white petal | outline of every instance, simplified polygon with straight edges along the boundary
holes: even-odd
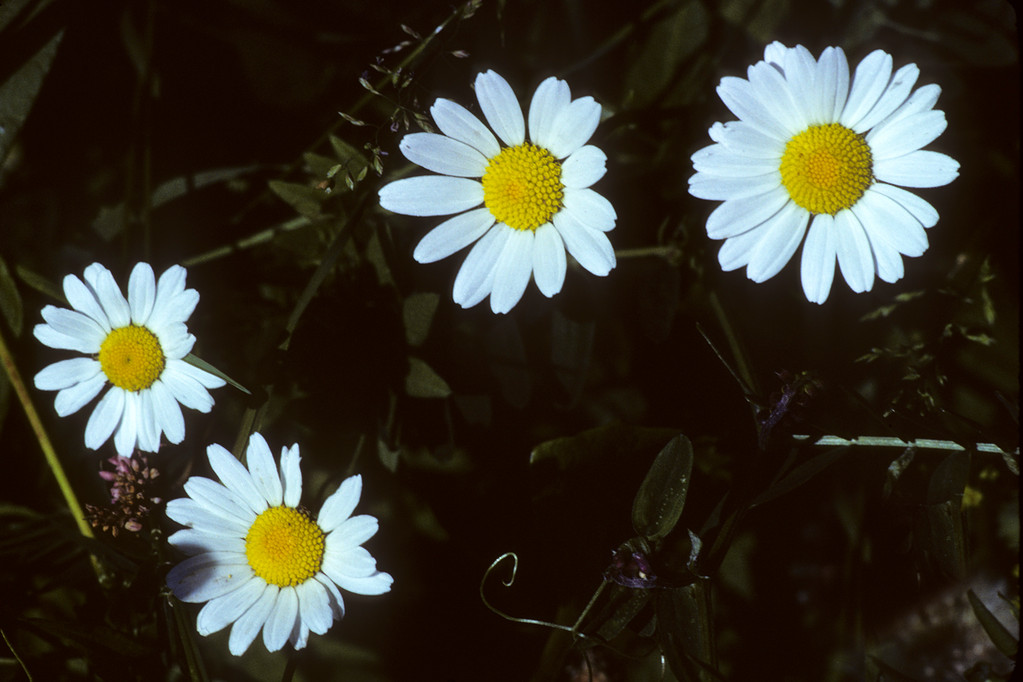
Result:
[[[898,69],[885,91],[871,111],[859,121],[854,131],[860,133],[871,129],[894,112],[905,103],[909,96],[911,90],[919,75],[919,70],[915,64],[910,64]]]
[[[689,191],[691,195],[702,199],[726,201],[732,199],[738,199],[765,194],[781,186],[781,179],[780,172],[776,170],[770,173],[753,177],[725,177],[715,176],[704,173],[697,173],[689,178]]]
[[[69,304],[76,310],[85,314],[93,320],[108,334],[111,329],[109,322],[92,289],[75,276],[68,274],[63,281],[63,288]]]
[[[341,579],[335,581],[341,588],[354,593],[366,595],[377,595],[389,592],[394,579],[387,573],[378,573],[372,576],[360,578],[354,578],[341,575]]]
[[[190,365],[180,360],[168,360],[164,370],[160,377],[160,381],[167,387],[176,401],[185,406],[203,412],[209,412],[214,402],[208,391],[197,381],[193,378],[192,374],[188,369]]]
[[[117,387],[111,387],[99,402],[87,422],[85,433],[85,445],[94,450],[107,441],[121,420],[125,404],[125,391]]]
[[[430,111],[441,132],[450,137],[465,143],[477,150],[489,160],[500,152],[500,146],[493,134],[479,119],[462,106],[452,101],[440,98],[435,102]]]
[[[59,361],[48,366],[35,375],[34,382],[37,389],[44,390],[58,390],[67,388],[77,384],[91,381],[98,375],[102,375],[102,370],[98,361],[89,357],[82,357]]]
[[[609,240],[604,233],[584,225],[567,207],[554,216],[554,226],[560,234],[567,250],[583,268],[598,276],[606,276],[616,265],[616,258]]]
[[[322,583],[317,580],[309,580],[296,587],[299,604],[300,620],[306,624],[311,631],[317,634],[325,634],[333,623],[333,616],[329,601],[328,593]]]
[[[175,566],[168,572],[166,580],[167,584],[178,599],[190,603],[200,603],[230,593],[239,588],[253,577],[252,571],[246,562],[245,555],[232,552],[210,552],[187,558]]]
[[[229,639],[229,651],[234,655],[239,656],[244,653],[254,640],[273,610],[280,590],[276,585],[267,585],[257,601],[239,618],[232,627]]]
[[[930,84],[921,87],[911,94],[905,102],[890,115],[874,127],[880,128],[891,124],[902,118],[931,110],[937,102],[941,91],[940,87],[935,84]]]
[[[560,112],[569,106],[571,100],[570,89],[566,82],[553,77],[549,77],[539,84],[534,94],[529,108],[528,121],[529,137],[533,143],[548,149],[552,139],[552,132],[555,121]]]
[[[360,499],[362,487],[361,475],[356,475],[345,479],[336,491],[324,501],[317,518],[317,523],[324,532],[329,533],[350,517]]]
[[[726,239],[718,253],[718,260],[723,271],[728,272],[748,265],[765,233],[764,228],[757,228]]]
[[[845,55],[840,47],[828,47],[822,53],[818,61],[815,85],[819,98],[816,108],[821,118],[819,123],[828,123],[836,121],[844,109],[849,91],[849,77],[848,63]],[[827,297],[827,290],[823,296]]]
[[[561,180],[565,187],[579,189],[589,187],[603,177],[605,173],[606,156],[602,150],[591,145],[585,145],[573,152],[562,164],[562,171]]]
[[[222,515],[210,509],[189,497],[173,499],[167,503],[166,513],[169,518],[178,523],[190,527],[203,534],[242,538],[246,536],[252,523],[257,515],[250,513],[244,521],[228,515]],[[188,552],[190,548],[186,545],[176,545],[184,551]],[[174,543],[171,539],[167,541]],[[175,538],[176,534],[170,537]]]
[[[873,184],[866,193],[876,192],[885,196],[894,201],[916,218],[925,228],[933,227],[938,221],[939,215],[932,205],[918,196],[899,187],[879,182]]]
[[[873,254],[877,274],[881,280],[891,283],[896,282],[904,276],[904,266],[899,252],[890,242],[886,233],[893,227],[876,222],[876,216],[870,214],[862,200],[852,210],[859,220],[867,235]],[[909,215],[905,214],[908,221],[916,222]]]
[[[441,223],[423,237],[414,250],[413,257],[418,263],[431,263],[451,255],[479,239],[495,222],[495,216],[485,207],[457,215]]]
[[[862,60],[857,66],[848,100],[839,121],[843,126],[859,131],[858,124],[874,107],[887,87],[892,73],[892,56],[881,50],[875,50]]]
[[[933,110],[902,118],[894,123],[871,131],[866,137],[866,141],[870,146],[874,163],[891,158],[899,157],[922,148],[938,137],[947,127],[945,116],[941,111]]]
[[[129,279],[128,290],[128,300],[131,311],[131,319],[134,324],[144,326],[147,322],[154,306],[156,293],[156,285],[155,276],[150,265],[146,263],[140,262],[133,269]]]
[[[243,536],[229,533],[208,532],[204,529],[187,528],[174,532],[167,540],[168,544],[190,555],[219,551],[233,552],[244,558],[246,550],[246,544]]]
[[[734,77],[724,77],[717,88],[717,93],[727,107],[741,120],[750,125],[762,134],[781,140],[787,140],[791,135],[785,126],[770,114],[752,91],[752,87],[748,81]]]
[[[564,244],[557,230],[553,225],[548,223],[541,226],[536,230],[533,251],[533,276],[538,289],[547,297],[551,297],[560,292],[565,278],[567,263],[566,253]]]
[[[548,144],[543,145],[548,149],[555,158],[561,159],[566,157],[582,147],[591,137],[599,124],[601,113],[601,106],[591,97],[587,96],[572,101],[570,105],[559,112],[553,123]]]
[[[828,214],[816,215],[811,224],[802,250],[801,269],[801,280],[805,295],[810,302],[822,304],[828,297],[834,278],[836,254],[834,218]]]
[[[759,62],[748,69],[748,77],[753,95],[764,109],[791,134],[805,129],[809,125],[806,108],[802,103],[795,100],[783,75],[773,66],[765,62]]]
[[[768,221],[761,229],[765,231],[750,260],[747,269],[747,277],[755,282],[763,282],[777,274],[789,261],[803,239],[810,216],[807,211],[790,202],[775,216]]]
[[[508,146],[517,146],[525,141],[525,125],[520,107],[512,89],[505,79],[492,70],[477,75],[475,82],[476,95],[488,123],[501,140]]]
[[[488,164],[487,159],[477,150],[465,143],[443,135],[423,132],[408,134],[400,141],[399,148],[406,158],[428,170],[447,175],[465,177],[481,177]]]
[[[280,461],[280,472],[283,490],[283,500],[285,505],[291,507],[297,507],[300,501],[302,489],[302,476],[300,466],[301,459],[299,446],[296,442],[289,448],[282,448],[282,453]]]
[[[246,452],[246,462],[253,481],[257,489],[270,506],[278,506],[282,504],[283,498],[283,489],[274,459],[266,442],[261,434],[254,432],[250,436]]]
[[[135,393],[136,399],[135,407],[136,411],[136,433],[139,449],[148,452],[157,452],[160,444],[161,430],[157,423],[157,416],[154,401],[154,393],[152,388]]]
[[[272,652],[281,649],[287,641],[298,618],[298,598],[294,588],[285,588],[280,591],[275,605],[267,619],[263,629],[263,640],[267,650]]]
[[[734,150],[721,144],[714,144],[694,152],[691,158],[695,170],[713,176],[735,178],[745,178],[767,174],[778,171],[780,167],[780,158],[751,158],[745,154],[743,150]]]
[[[492,290],[496,269],[496,264],[505,243],[510,236],[511,228],[498,223],[479,239],[470,251],[456,276],[453,288],[453,300],[464,308],[468,308],[482,301]]]
[[[730,238],[747,231],[763,223],[776,214],[789,200],[789,194],[780,186],[763,195],[726,201],[716,208],[708,217],[706,227],[708,237],[715,239]]]
[[[716,123],[708,130],[711,139],[718,143],[731,153],[737,154],[751,160],[768,159],[778,165],[785,149],[787,141],[769,136],[748,123],[741,121],[730,121],[725,123]]]
[[[56,348],[93,354],[98,352],[108,333],[93,319],[82,313],[47,305],[40,312],[48,324],[34,327],[34,335],[45,345]]]
[[[367,577],[376,572],[376,561],[365,548],[355,547],[342,552],[329,552],[325,554],[322,571],[327,575],[342,575],[350,577]]]
[[[182,443],[185,433],[184,419],[179,404],[174,398],[170,390],[163,381],[159,380],[150,387],[152,395],[154,413],[159,430],[166,434],[168,441],[173,444]]]
[[[885,241],[901,253],[913,257],[922,255],[928,247],[927,234],[919,220],[902,205],[885,194],[875,191],[876,185],[867,191],[854,208],[857,215],[866,229],[872,226],[879,234],[883,234]],[[867,229],[869,237],[872,230]],[[872,243],[876,240],[871,236]]]
[[[480,182],[472,179],[443,176],[428,175],[397,180],[382,187],[379,191],[380,205],[388,210],[405,215],[420,216],[448,215],[464,211],[482,204],[484,199],[483,188]]]
[[[931,151],[919,150],[896,158],[879,161],[874,166],[874,174],[878,180],[906,187],[936,187],[948,184],[958,177],[959,163],[947,155]]]
[[[211,600],[204,605],[197,617],[196,624],[197,632],[201,635],[206,636],[221,630],[235,621],[255,603],[267,588],[266,582],[256,579],[250,579],[234,591]]]
[[[54,407],[58,416],[64,417],[76,412],[90,402],[102,389],[108,383],[104,374],[100,373],[89,380],[59,391],[55,399]]]
[[[218,516],[246,527],[246,532],[255,520],[257,513],[234,488],[201,476],[192,476],[184,484],[184,490],[196,503],[207,510],[212,515]]]
[[[563,212],[568,212],[577,221],[586,227],[607,233],[615,227],[617,216],[612,204],[603,196],[590,189],[566,189],[564,196],[564,207]]]
[[[378,530],[378,521],[375,517],[367,515],[359,515],[347,519],[337,526],[333,531],[327,535],[325,552],[343,552],[360,545],[372,537]]]
[[[199,299],[198,293],[192,289],[185,289],[185,284],[187,273],[183,267],[174,264],[162,273],[156,285],[156,298],[147,325],[151,329],[160,333],[165,325],[185,322],[195,309]]]
[[[84,273],[85,280],[96,293],[98,301],[103,308],[111,327],[116,328],[127,326],[131,322],[130,311],[127,300],[123,296],[110,271],[98,263],[94,263],[87,267]]]
[[[872,288],[875,272],[873,257],[870,245],[862,226],[851,211],[844,210],[835,215],[836,252],[841,273],[852,290],[857,293],[868,291]]]
[[[532,271],[532,255],[534,239],[532,230],[512,230],[497,261],[494,283],[490,298],[492,312],[500,314],[507,313],[516,305],[521,298],[530,279]]]
[[[248,470],[233,454],[218,444],[212,444],[207,447],[207,456],[212,468],[224,486],[237,496],[240,508],[239,513],[244,516],[244,508],[250,510],[253,515],[257,515],[268,508],[268,503],[257,488]]]

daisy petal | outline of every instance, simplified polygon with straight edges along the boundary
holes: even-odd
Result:
[[[432,263],[455,253],[482,237],[495,222],[493,214],[486,208],[479,208],[455,216],[443,222],[425,235],[415,248],[413,258],[420,263]]]
[[[828,297],[834,277],[836,256],[835,231],[834,218],[829,215],[818,215],[812,220],[803,248],[801,263],[801,282],[808,301],[823,305]]]
[[[555,121],[560,112],[569,106],[571,100],[570,89],[566,82],[554,77],[550,77],[541,82],[534,93],[529,109],[528,124],[530,140],[535,144],[548,149],[552,140],[552,133]]]
[[[755,282],[763,282],[777,274],[789,261],[802,240],[809,220],[809,213],[790,202],[775,216],[768,220],[763,227],[764,235],[753,254],[747,267],[747,277]]]
[[[106,376],[100,373],[88,380],[65,389],[59,391],[56,397],[54,406],[57,414],[62,417],[75,413],[95,398],[107,383]]]
[[[104,382],[106,377],[102,373],[100,364],[97,360],[87,357],[83,357],[59,361],[48,366],[34,376],[34,385],[41,390],[59,390],[71,387],[77,384],[91,381],[98,375],[102,375]]]
[[[598,276],[606,276],[616,265],[616,258],[610,242],[604,233],[586,226],[570,211],[566,209],[555,215],[553,222],[563,241],[567,250],[583,268]]]
[[[117,387],[112,387],[99,402],[88,420],[85,433],[85,445],[94,450],[107,441],[121,421],[125,406],[125,391]]]
[[[922,113],[904,117],[882,128],[876,128],[867,135],[866,141],[870,146],[875,164],[887,159],[899,157],[920,149],[938,137],[948,127],[943,111],[930,110]]]
[[[325,634],[332,625],[333,617],[327,590],[318,580],[309,580],[296,587],[299,604],[299,616],[302,622],[306,624],[311,631],[316,634]]]
[[[492,158],[500,152],[500,146],[493,134],[479,119],[459,104],[445,99],[438,99],[430,110],[435,122],[442,133],[456,140],[463,142],[478,151],[486,158]]]
[[[713,211],[707,219],[706,228],[708,236],[713,239],[724,239],[738,235],[760,225],[773,216],[790,201],[789,195],[781,186],[763,195],[725,201]]]
[[[344,480],[337,490],[323,502],[317,521],[323,531],[329,533],[350,517],[360,499],[362,487],[362,480],[360,475],[355,475]]]
[[[150,265],[146,263],[140,262],[133,269],[129,279],[128,290],[128,300],[131,311],[131,322],[143,327],[147,322],[155,304],[156,290],[155,276]]]
[[[544,145],[555,158],[561,159],[566,157],[582,147],[595,131],[599,123],[601,114],[601,106],[591,97],[587,96],[575,100],[567,107],[561,109],[553,122],[548,144]]]
[[[534,233],[530,230],[513,230],[506,241],[498,260],[494,277],[494,286],[489,299],[493,313],[503,314],[511,310],[521,298],[530,279],[532,271],[532,257],[534,242]]]
[[[578,222],[586,227],[607,233],[615,227],[617,216],[613,207],[609,201],[601,195],[591,189],[566,189],[564,197],[564,207],[563,212],[567,212]]]
[[[453,290],[453,300],[464,308],[472,307],[481,301],[492,291],[497,261],[512,230],[499,222],[477,241],[466,257],[455,279]]]
[[[63,279],[63,288],[67,299],[72,308],[85,314],[98,324],[106,335],[111,329],[107,316],[96,298],[95,292],[91,289],[76,276],[69,274]]]
[[[482,204],[484,199],[482,183],[471,179],[429,175],[402,179],[387,184],[379,190],[380,205],[390,211],[404,215],[421,216],[448,215],[461,212]]]
[[[896,72],[891,81],[873,109],[863,118],[859,122],[853,130],[858,133],[872,129],[883,120],[888,117],[907,101],[912,88],[919,76],[919,70],[915,64],[910,64],[903,67]]]
[[[480,152],[467,144],[446,136],[432,133],[412,133],[404,137],[399,144],[400,150],[408,160],[428,170],[446,175],[465,177],[481,177],[486,169],[488,161]]]
[[[881,50],[875,50],[862,60],[856,69],[848,99],[839,121],[843,125],[854,130],[858,130],[857,125],[875,106],[883,93],[888,86],[892,71],[893,61],[891,55]]]
[[[567,262],[565,247],[560,235],[555,227],[550,223],[540,226],[535,233],[535,240],[533,248],[533,276],[537,287],[543,295],[549,298],[560,292],[563,285],[566,272]]]
[[[850,210],[838,212],[834,220],[835,228],[836,252],[841,273],[852,290],[857,293],[868,291],[872,288],[875,272],[872,250],[862,226]]]
[[[512,89],[505,79],[492,70],[477,74],[475,82],[476,95],[486,119],[499,138],[508,146],[516,146],[522,144],[525,138],[525,125],[520,107]]]
[[[283,499],[283,489],[274,459],[266,442],[261,434],[254,432],[250,436],[246,452],[246,459],[252,480],[257,489],[270,506],[281,506]]]
[[[881,194],[894,201],[907,211],[926,228],[933,227],[938,221],[939,215],[932,205],[918,196],[899,187],[883,183],[876,183],[867,191]]]
[[[111,328],[120,328],[128,325],[131,321],[129,304],[122,294],[110,271],[98,263],[93,263],[85,269],[84,274],[85,280],[93,290],[109,321]]]
[[[889,183],[906,187],[936,187],[948,184],[958,177],[959,163],[947,155],[931,151],[919,150],[896,158],[882,160],[874,165],[874,173],[878,180]]]
[[[196,629],[199,634],[205,636],[220,631],[235,621],[256,602],[267,588],[266,584],[260,580],[249,579],[234,591],[211,600],[201,609],[196,621]]]
[[[254,640],[274,609],[280,589],[273,585],[267,585],[263,592],[253,605],[236,620],[231,630],[229,638],[229,651],[234,655],[239,656],[244,653]]]
[[[291,588],[281,589],[274,606],[269,615],[263,628],[263,640],[267,650],[272,652],[281,649],[288,640],[298,617],[298,599],[295,589]]]
[[[606,155],[598,148],[590,145],[586,145],[581,147],[568,156],[562,164],[562,182],[566,188],[580,189],[589,187],[602,178],[605,173]]]

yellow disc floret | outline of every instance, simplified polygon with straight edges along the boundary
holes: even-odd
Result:
[[[282,587],[296,586],[312,578],[320,569],[325,551],[325,534],[312,518],[302,510],[286,506],[270,507],[258,515],[245,538],[247,559],[255,574],[267,582]]]
[[[561,209],[564,195],[564,186],[561,181],[561,163],[545,148],[528,143],[503,149],[497,156],[491,159],[482,177],[485,205],[497,220],[517,230],[534,230],[546,223]]]
[[[873,180],[871,149],[861,136],[840,124],[815,125],[791,138],[787,144],[780,165],[782,183],[795,203],[813,214],[835,214],[856,204]]]
[[[139,391],[150,387],[161,375],[165,366],[165,358],[162,347],[157,337],[145,326],[128,325],[111,331],[101,345],[98,357],[102,370],[112,384],[127,391]]]

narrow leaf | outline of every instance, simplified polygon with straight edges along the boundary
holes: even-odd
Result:
[[[684,507],[690,480],[693,461],[693,451],[691,443],[687,437],[680,434],[671,440],[656,457],[638,491],[633,503],[632,521],[635,531],[652,542],[666,536],[674,527]]]
[[[991,612],[983,603],[973,590],[969,588],[967,595],[974,613],[990,639],[1000,652],[1011,658],[1015,658],[1018,652],[1019,642],[1012,634]]]

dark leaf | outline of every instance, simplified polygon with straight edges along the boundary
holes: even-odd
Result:
[[[684,507],[690,481],[693,459],[693,451],[691,443],[687,437],[680,434],[671,440],[656,457],[635,497],[632,512],[632,522],[636,532],[651,541],[656,541],[668,534],[674,527]]]

